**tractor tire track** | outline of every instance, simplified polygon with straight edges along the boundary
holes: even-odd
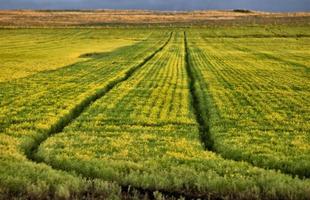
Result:
[[[137,70],[143,66],[166,47],[172,38],[173,32],[171,32],[169,37],[165,43],[153,53],[144,59],[141,63],[130,69],[121,77],[112,81],[104,87],[98,90],[94,93],[83,100],[79,103],[72,109],[71,109],[69,113],[63,116],[54,124],[50,127],[49,131],[42,136],[35,140],[29,149],[27,149],[25,153],[27,158],[32,161],[38,163],[43,162],[36,157],[36,153],[40,145],[45,141],[51,136],[63,131],[65,127],[69,125],[77,118],[90,106],[97,100],[101,98],[117,85],[125,81],[131,77]]]
[[[206,150],[212,151],[224,159],[233,161],[238,162],[244,162],[254,167],[266,170],[280,170],[276,168],[269,168],[261,166],[244,159],[235,159],[231,157],[227,156],[216,150],[216,147],[214,147],[214,140],[212,139],[212,135],[210,131],[209,122],[210,117],[209,110],[201,108],[201,103],[199,99],[199,95],[197,91],[197,86],[200,87],[199,83],[196,85],[196,79],[194,70],[190,62],[190,55],[187,40],[186,32],[184,32],[185,52],[185,63],[187,72],[189,79],[190,94],[191,94],[194,112],[195,116],[196,116],[196,120],[199,125],[199,130],[201,142]],[[258,52],[254,52],[253,50],[247,48],[243,48],[236,46],[233,47],[241,51],[246,51],[251,52],[256,55],[263,56],[284,63],[284,59],[278,58],[274,56],[269,56],[271,55]],[[308,179],[308,176],[300,176],[297,174],[288,172],[288,171],[281,170],[280,174],[288,175],[293,177],[297,177],[301,179]],[[304,67],[303,65],[294,63],[289,63],[298,65],[296,66]],[[286,62],[290,62],[288,61],[285,60]]]
[[[214,142],[211,138],[210,129],[209,125],[206,122],[204,118],[205,118],[203,113],[205,112],[206,118],[210,118],[207,116],[209,115],[208,110],[204,110],[204,111],[201,109],[200,102],[199,98],[197,94],[196,84],[196,80],[193,69],[190,63],[190,57],[188,45],[186,32],[184,32],[184,36],[185,54],[185,61],[186,69],[188,77],[188,81],[190,92],[193,108],[195,117],[197,122],[199,126],[200,139],[205,149],[209,150],[214,152],[214,147],[213,149]]]
[[[69,114],[66,115],[61,118],[50,128],[49,132],[46,133],[46,137],[42,137],[42,138],[35,141],[29,150],[25,153],[28,159],[36,163],[43,163],[55,170],[67,172],[65,169],[58,168],[51,165],[43,161],[44,160],[37,157],[36,154],[40,145],[52,136],[61,132],[76,119],[89,107],[97,100],[105,95],[117,85],[129,79],[137,70],[143,66],[166,47],[172,39],[173,33],[172,31],[169,37],[165,43],[151,55],[145,58],[143,62],[127,71],[124,76],[118,79],[113,81],[99,91],[89,96],[71,110]],[[148,197],[148,199],[155,200],[156,198],[156,192],[158,192],[166,199],[182,199],[186,200],[199,199],[206,199],[210,198],[210,193],[205,193],[201,194],[184,191],[171,191],[163,189],[159,189],[136,187],[131,185],[127,185],[119,184],[121,190],[122,198],[127,199],[138,194],[141,198]],[[96,179],[96,177],[90,177],[85,175],[81,173],[73,172],[84,178],[90,180]],[[215,194],[214,194],[214,199],[223,199]],[[88,199],[87,198],[87,195],[81,197]],[[88,192],[91,194],[92,190]],[[68,173],[72,173],[68,171]]]
[[[53,169],[63,171],[67,171],[52,166],[48,164],[36,157],[36,153],[40,145],[50,137],[63,131],[63,129],[69,125],[97,100],[102,97],[119,84],[129,79],[137,70],[143,66],[166,47],[171,40],[173,34],[171,31],[169,38],[162,46],[136,66],[128,70],[123,77],[120,78],[113,81],[99,91],[89,96],[73,108],[70,113],[59,119],[51,128],[46,137],[44,137],[36,141],[26,154],[28,159],[36,163],[45,163]],[[209,113],[205,113],[207,118],[204,118],[203,112],[208,112],[201,109],[200,102],[196,87],[196,80],[194,70],[191,66],[190,61],[190,56],[187,39],[186,32],[184,32],[185,60],[185,65],[188,76],[188,82],[190,89],[190,93],[192,100],[194,112],[197,122],[199,125],[199,129],[201,140],[205,148],[220,155],[213,149],[213,141],[211,137],[209,125],[206,123],[208,118]],[[155,199],[155,195],[154,192],[157,191],[167,198],[176,199],[180,198],[187,199],[210,199],[210,194],[205,193],[201,194],[184,191],[169,191],[162,189],[142,188],[129,185],[120,185],[123,194],[130,195],[134,191],[138,191],[139,194],[146,195],[151,199]],[[95,177],[89,177],[83,174],[78,173],[80,176],[90,180],[95,179]],[[213,194],[211,199],[224,199],[221,197]],[[226,158],[230,161],[232,159]]]
[[[106,86],[95,93],[89,96],[73,108],[69,113],[58,120],[50,129],[46,134],[46,136],[36,140],[32,145],[30,149],[25,152],[27,158],[33,162],[38,163],[43,163],[47,165],[53,169],[58,171],[62,171],[66,172],[66,170],[52,166],[36,156],[39,146],[52,136],[61,132],[76,119],[89,107],[97,100],[101,98],[105,95],[117,85],[129,79],[137,70],[143,66],[166,47],[172,39],[173,33],[172,31],[169,37],[165,43],[158,49],[152,54],[143,60],[143,62],[127,71],[124,76],[120,78],[113,81]],[[138,196],[144,197],[146,196],[150,199],[156,199],[155,192],[159,192],[167,199],[177,199],[181,198],[187,200],[193,199],[208,198],[210,194],[198,194],[189,193],[185,191],[170,191],[162,189],[152,189],[137,187],[129,185],[124,185],[120,184],[121,192],[124,199],[130,198],[130,196],[134,195],[138,192]],[[79,176],[88,180],[92,180],[96,177],[90,177],[85,175],[81,173],[78,173]],[[219,196],[215,199],[221,199]]]

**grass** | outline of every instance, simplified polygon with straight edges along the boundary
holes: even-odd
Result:
[[[181,28],[167,29],[154,28],[150,29],[8,29],[0,30],[0,35],[10,34],[10,45],[5,46],[12,56],[20,57],[24,47],[21,38],[30,38],[29,33],[44,34],[42,46],[32,53],[46,55],[59,52],[49,59],[57,64],[57,68],[42,65],[26,76],[21,68],[16,66],[22,75],[0,82],[0,198],[42,199],[46,198],[79,199],[103,198],[108,199],[164,199],[193,198],[214,199],[306,199],[310,198],[309,163],[309,89],[309,62],[307,26],[290,27],[284,26],[253,27],[223,27],[204,29],[185,29]],[[66,64],[61,64],[61,51],[68,55],[72,52],[77,52],[76,57]],[[30,49],[37,49],[38,42],[24,41]],[[90,45],[80,49],[69,41],[76,41],[76,45],[88,41]],[[63,37],[65,42],[54,41],[46,38]],[[24,60],[32,64],[43,58]],[[2,71],[0,75],[9,77],[7,71]],[[76,37],[63,36],[76,32]],[[111,41],[112,45],[105,46]]]

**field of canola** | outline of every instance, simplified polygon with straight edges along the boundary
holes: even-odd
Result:
[[[0,48],[1,66],[0,83],[0,199],[196,199],[310,199],[310,82],[310,42],[309,27],[275,27],[241,27],[197,29],[49,29],[0,29],[0,37],[10,36]],[[39,39],[31,41],[31,35],[37,35]],[[14,65],[13,58],[22,59]]]

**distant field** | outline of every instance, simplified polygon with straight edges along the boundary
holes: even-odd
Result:
[[[15,27],[47,27],[51,26],[56,27],[89,26],[93,27],[110,26],[148,26],[152,25],[163,26],[198,26],[198,27],[210,25],[217,26],[221,25],[256,24],[291,24],[295,26],[300,24],[305,25],[309,25],[310,21],[310,12],[286,13],[274,13],[242,10],[224,11],[207,11],[175,12],[171,11],[161,12],[157,11],[117,10],[73,10],[69,11],[53,10],[40,11],[32,10],[0,10],[0,26]]]
[[[97,28],[32,28],[0,28],[0,199],[222,199],[310,199],[310,70],[310,26],[304,25],[293,26],[281,25],[252,26],[225,26],[202,28]]]
[[[20,78],[26,76],[36,73],[40,71],[56,69],[82,60],[80,55],[91,52],[109,52],[121,47],[131,45],[136,42],[144,39],[147,35],[142,31],[135,32],[134,30],[130,30],[128,34],[124,34],[121,30],[105,30],[73,29],[31,29],[6,29],[0,31],[0,38],[1,42],[0,51],[0,57],[1,61],[0,66],[0,82],[16,78]]]

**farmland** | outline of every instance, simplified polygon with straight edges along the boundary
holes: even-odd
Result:
[[[0,82],[23,77],[36,73],[40,71],[56,69],[60,67],[72,64],[79,61],[82,56],[81,55],[91,52],[105,52],[114,50],[121,47],[131,45],[137,41],[130,35],[123,34],[119,37],[115,36],[117,31],[113,32],[114,36],[107,31],[92,31],[88,29],[69,29],[65,30],[61,29],[52,29],[38,30],[34,29],[30,30],[24,29],[15,34],[17,30],[7,29],[5,30],[1,30],[0,35],[1,44],[0,51],[0,56],[2,63],[0,67],[1,72],[0,77]],[[148,36],[140,31],[135,33],[138,38],[138,34],[141,38]]]
[[[0,29],[0,180],[0,199],[222,199],[310,199],[310,78],[309,74],[310,60],[310,29],[308,25],[280,25],[242,26],[196,27],[169,27],[75,28],[7,28]]]

